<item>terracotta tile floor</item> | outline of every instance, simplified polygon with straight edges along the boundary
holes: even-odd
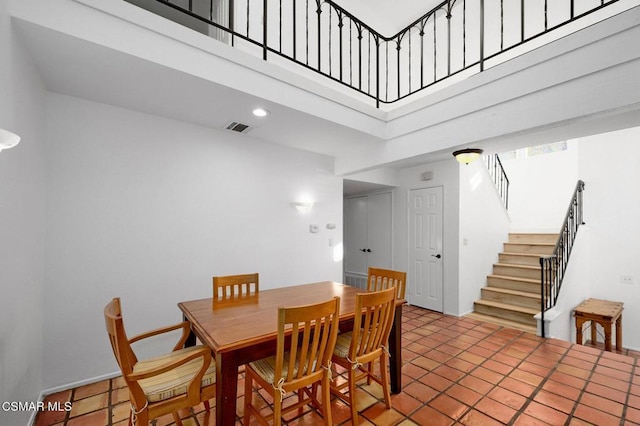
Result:
[[[640,365],[637,361],[639,353],[625,350],[623,354],[605,352],[597,347],[574,345],[564,341],[550,339],[544,340],[533,335],[468,319],[451,317],[407,305],[403,312],[403,392],[392,396],[393,409],[389,410],[379,401],[380,390],[377,385],[360,385],[358,398],[362,424],[391,425],[589,425],[625,425],[640,424]],[[35,425],[126,425],[129,412],[127,388],[120,377],[49,395],[47,401],[73,402],[71,412],[42,412],[37,418]],[[214,407],[207,413],[202,405],[181,413],[185,426],[214,425]],[[310,407],[288,419],[288,425],[314,425],[322,423],[319,415]],[[350,424],[348,406],[334,399],[332,403],[334,424]],[[172,417],[156,419],[157,426],[172,424]],[[238,410],[242,411],[243,395],[238,396]],[[239,392],[243,390],[243,383],[239,383]]]

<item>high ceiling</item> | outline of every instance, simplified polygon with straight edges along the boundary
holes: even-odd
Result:
[[[385,36],[392,36],[435,7],[443,1],[440,0],[339,0],[335,2],[360,19],[368,25]]]

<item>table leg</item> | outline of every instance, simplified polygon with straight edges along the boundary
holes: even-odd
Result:
[[[617,350],[621,350],[623,349],[622,344],[622,314],[621,314],[616,321],[616,348]]]
[[[576,343],[580,345],[583,345],[583,329],[584,319],[576,317]]]
[[[238,382],[238,366],[237,360],[231,353],[224,353],[220,355],[216,355],[216,425],[234,425],[236,418],[237,386]]]
[[[611,351],[612,349],[612,335],[611,337],[612,329],[612,325],[610,321],[607,321],[602,324],[604,329],[605,337],[605,350],[607,351]]]
[[[396,308],[393,326],[389,337],[390,363],[390,381],[391,393],[396,394],[400,393],[402,388],[401,378],[402,358],[402,346],[401,342],[402,328],[402,305],[397,305]]]
[[[187,347],[191,347],[196,345],[196,336],[192,330],[191,329],[189,336],[188,336],[184,346]],[[183,321],[188,321],[187,317],[184,314],[183,317]]]
[[[591,323],[591,345],[595,345],[597,342],[597,322],[592,320],[590,323]]]

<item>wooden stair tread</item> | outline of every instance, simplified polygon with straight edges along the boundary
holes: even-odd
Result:
[[[540,266],[526,265],[519,264],[515,264],[499,262],[499,263],[494,264],[494,266],[509,267],[532,270],[537,270],[539,271],[541,269]]]
[[[545,257],[550,255],[545,254],[527,253],[515,252],[511,252],[506,251],[500,253],[504,255],[516,256],[535,257]]]
[[[526,324],[521,323],[514,321],[503,319],[482,314],[473,312],[474,313],[467,314],[466,317],[472,319],[483,322],[491,323],[505,327],[519,330],[524,331],[535,334],[537,333],[537,327]]]
[[[546,242],[526,241],[508,241],[504,243],[510,245],[529,245],[550,246],[555,246],[556,242],[550,243],[552,242]]]
[[[541,299],[541,295],[534,293],[521,291],[508,289],[499,287],[484,287],[484,290],[494,292],[512,295],[516,296],[527,297],[539,300]]]
[[[538,309],[528,308],[504,303],[485,300],[480,299],[475,302],[474,303],[501,309],[518,312],[526,314],[536,315],[539,311]]]
[[[532,279],[525,278],[512,276],[502,275],[491,274],[487,276],[490,278],[509,280],[534,284],[540,284],[540,280]]]

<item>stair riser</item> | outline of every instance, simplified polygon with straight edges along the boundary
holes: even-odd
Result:
[[[496,275],[501,275],[532,279],[540,279],[541,275],[540,268],[536,269],[526,269],[499,265],[495,265],[492,272]]]
[[[540,284],[536,283],[531,283],[499,278],[492,277],[488,277],[487,280],[488,286],[492,287],[496,287],[514,290],[527,292],[536,294],[540,294]]]
[[[514,243],[547,243],[556,244],[559,234],[519,234],[509,234],[509,242]]]
[[[529,308],[536,309],[540,309],[540,300],[535,298],[528,297],[517,295],[507,294],[495,292],[490,289],[485,287],[486,288],[481,289],[481,299],[484,300],[491,301],[519,306]]]
[[[520,256],[502,253],[499,253],[499,262],[504,263],[520,265],[535,266],[539,266],[540,264],[539,257],[524,256]]]
[[[510,253],[520,253],[533,254],[548,255],[553,253],[554,246],[548,245],[521,244],[515,243],[504,243],[504,251]]]
[[[507,310],[500,308],[478,304],[475,304],[474,310],[479,313],[494,316],[500,318],[518,322],[530,325],[536,325],[536,321],[533,316],[528,314]]]

